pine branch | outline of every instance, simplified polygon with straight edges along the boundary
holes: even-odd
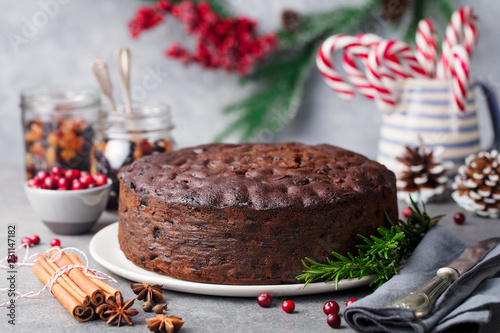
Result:
[[[451,3],[447,0],[435,0],[434,3],[437,7],[441,13],[441,14],[445,20],[446,21],[448,21],[451,17],[455,9]]]
[[[220,141],[229,136],[237,132],[241,132],[241,141],[248,141],[254,138],[263,130],[274,132],[280,129],[287,120],[290,117],[297,111],[302,93],[304,84],[312,64],[315,53],[309,50],[284,60],[280,59],[266,65],[263,71],[256,72],[253,76],[246,79],[260,81],[264,78],[268,83],[268,88],[260,91],[239,102],[230,105],[224,109],[223,113],[239,113],[240,117],[232,123],[221,133],[216,137],[215,141]],[[269,72],[265,71],[265,68],[271,68]]]
[[[195,2],[199,2],[204,1],[209,2],[212,9],[215,13],[221,17],[229,17],[231,16],[230,12],[227,11],[225,7],[224,2],[223,0],[195,0]]]
[[[411,44],[415,44],[415,37],[418,26],[419,21],[427,16],[425,10],[428,5],[427,0],[415,0],[413,3],[413,7],[411,20],[403,39],[406,43]]]
[[[203,1],[206,2],[210,3],[211,9],[221,17],[229,17],[232,15],[225,9],[224,0],[192,0],[193,2],[198,3]],[[175,4],[182,2],[184,0],[169,0],[170,3]],[[144,1],[157,3],[159,1],[157,0],[146,0]]]
[[[438,222],[442,215],[431,218],[427,213],[424,204],[422,212],[417,204],[412,200],[411,214],[406,222],[402,220],[396,225],[389,220],[391,228],[381,227],[377,229],[379,237],[375,236],[368,237],[357,235],[365,243],[358,246],[358,256],[349,253],[345,257],[333,251],[332,255],[339,260],[333,261],[327,257],[327,264],[320,263],[308,258],[302,260],[305,269],[301,275],[297,276],[297,280],[305,280],[304,288],[310,283],[321,279],[326,282],[334,280],[337,288],[339,281],[349,278],[361,278],[368,275],[376,275],[375,279],[371,282],[370,286],[379,287],[391,277],[396,274],[402,261],[410,256],[428,230]]]
[[[298,32],[292,32],[283,28],[277,31],[281,47],[286,48],[299,48],[325,38],[330,34],[341,33],[350,33],[358,31],[362,20],[369,16],[380,4],[380,0],[370,0],[367,4],[360,8],[356,7],[340,8],[330,12],[306,15],[303,18],[302,26]]]
[[[410,44],[414,44],[415,40],[415,36],[418,26],[419,21],[427,16],[427,8],[432,4],[429,0],[415,0],[414,3],[410,25],[408,27],[404,36],[404,41]],[[436,5],[444,21],[448,22],[455,9],[451,3],[447,0],[434,0],[432,3],[435,7]]]
[[[444,21],[445,22],[447,23],[450,19],[455,9],[451,3],[447,0],[435,0],[435,2],[434,3],[438,10],[441,14]],[[438,45],[441,46],[441,41],[444,40],[444,32],[440,32],[439,34],[438,32],[438,40],[440,41]]]
[[[331,34],[338,33],[353,33],[358,30],[361,21],[371,13],[374,8],[379,5],[380,0],[371,0],[361,8],[342,8],[326,14],[315,14],[306,16],[300,32],[292,33],[283,29],[278,31],[280,46],[285,49],[289,48],[302,51],[282,58],[278,53],[266,63],[257,67],[254,73],[242,79],[241,83],[255,82],[260,84],[262,89],[242,101],[227,106],[222,112],[238,114],[238,118],[231,123],[214,140],[219,142],[236,133],[240,133],[240,141],[249,141],[255,138],[264,131],[275,132],[282,128],[295,114],[298,110],[306,79],[314,62],[315,55],[321,41]]]

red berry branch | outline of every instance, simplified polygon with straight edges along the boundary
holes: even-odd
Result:
[[[154,6],[142,7],[138,9],[135,16],[128,24],[129,30],[132,37],[134,38],[138,37],[140,33],[144,31],[154,27],[164,21],[165,12],[161,8],[159,5]]]
[[[208,2],[195,3],[190,0],[186,0],[176,4],[165,0],[160,0],[155,5],[139,8],[135,16],[129,23],[129,29],[132,37],[137,37],[144,31],[154,27],[165,20],[167,14],[177,19],[184,25],[186,32],[196,38],[197,42],[194,52],[189,51],[177,43],[171,44],[165,52],[166,56],[180,61],[186,64],[197,63],[206,68],[215,69],[224,69],[229,72],[235,72],[242,75],[250,73],[258,61],[264,59],[276,46],[276,35],[272,33],[258,35],[256,31],[257,26],[256,22],[244,16],[233,18],[221,17],[213,10]]]
[[[367,0],[365,4],[357,7],[337,7],[331,11],[304,15],[291,10],[285,10],[282,14],[282,27],[274,32],[258,35],[256,22],[244,16],[235,17],[229,14],[220,0],[156,0],[154,4],[139,8],[135,16],[129,23],[130,34],[136,39],[142,32],[152,28],[165,21],[169,15],[182,23],[187,33],[196,39],[194,50],[190,50],[175,41],[165,51],[165,56],[175,59],[184,64],[196,63],[208,69],[224,69],[229,72],[244,75],[242,82],[259,83],[259,88],[252,95],[225,108],[222,112],[236,114],[236,118],[214,140],[221,141],[238,132],[241,141],[262,140],[267,135],[283,128],[297,113],[306,81],[320,43],[330,35],[339,33],[350,34],[369,31],[360,31],[366,18],[380,13],[380,6],[385,1],[375,0]],[[427,2],[413,1],[412,22],[418,22],[426,11]],[[433,3],[444,16],[449,17],[453,10],[447,0],[440,0],[437,5]],[[411,24],[411,30],[408,34],[413,35],[417,25]]]

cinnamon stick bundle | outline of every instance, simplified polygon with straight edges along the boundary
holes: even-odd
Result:
[[[67,274],[68,277],[77,284],[79,288],[83,290],[87,296],[89,296],[91,304],[96,307],[100,305],[105,301],[105,297],[103,291],[95,284],[91,281],[89,277],[84,274],[81,270],[77,269],[71,269]],[[74,265],[70,258],[63,252],[57,254],[58,250],[52,250],[51,253],[51,257],[55,255],[59,256],[54,262],[57,266],[62,267],[70,265]]]
[[[118,290],[99,279],[95,278],[96,279],[92,279],[92,282],[102,289],[104,292],[106,302],[109,300],[115,300],[116,292],[117,294]],[[72,262],[76,265],[85,265],[76,254],[72,252],[68,254],[68,256]],[[95,276],[92,272],[88,271],[88,274]]]
[[[66,289],[62,287],[59,283],[60,278],[59,277],[52,287],[52,293],[59,301],[68,312],[77,320],[81,322],[86,322],[94,317],[94,309],[89,306],[85,306],[72,296]],[[41,264],[37,262],[33,265],[32,269],[35,275],[46,285],[50,279],[52,274],[48,272]]]
[[[90,298],[65,274],[62,274],[57,281],[60,285],[80,303],[85,306],[89,306],[90,302]],[[56,273],[56,271],[60,268],[52,262],[48,261],[46,255],[38,255],[37,258],[37,263],[41,265],[51,276]]]
[[[52,293],[74,318],[81,322],[90,320],[96,315],[102,319],[107,320],[109,316],[104,313],[108,308],[107,300],[114,300],[118,290],[109,285],[97,278],[90,277],[83,273],[81,269],[75,268],[59,276],[53,285],[52,289]],[[51,261],[49,257],[45,254],[37,256],[37,262],[33,267],[33,271],[38,278],[46,285],[52,276],[62,267],[73,265],[85,265],[75,253],[69,253],[68,255],[63,252],[59,253],[56,249],[51,252],[51,257],[58,259]],[[91,271],[87,271],[87,274],[95,276]]]
[[[110,314],[106,314],[105,312],[109,309],[109,305],[106,303],[104,303],[95,309],[95,313],[100,317],[100,319],[104,320],[108,320],[108,319],[110,316]]]

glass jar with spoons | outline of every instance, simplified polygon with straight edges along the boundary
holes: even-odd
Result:
[[[126,49],[120,49],[117,54],[125,105],[117,107],[113,99],[113,90],[106,64],[102,59],[95,60],[91,66],[99,85],[101,92],[109,99],[109,107],[102,109],[96,128],[96,132],[92,157],[92,172],[104,174],[112,179],[113,183],[107,208],[109,210],[118,210],[119,182],[116,175],[121,167],[131,163],[136,159],[146,155],[174,150],[174,143],[171,132],[173,128],[169,106],[161,103],[150,103],[146,105],[137,105],[132,103],[130,97],[130,52]]]

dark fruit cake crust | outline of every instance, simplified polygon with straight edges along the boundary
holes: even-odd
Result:
[[[297,283],[296,276],[302,272],[301,260],[305,257],[321,260],[334,251],[344,254],[355,251],[359,240],[357,234],[370,235],[375,233],[377,228],[386,223],[385,212],[395,222],[398,214],[394,174],[383,166],[356,153],[326,144],[313,146],[298,143],[256,144],[210,144],[141,158],[120,170],[119,244],[126,257],[140,267],[175,278],[199,282],[223,284],[268,284]]]

